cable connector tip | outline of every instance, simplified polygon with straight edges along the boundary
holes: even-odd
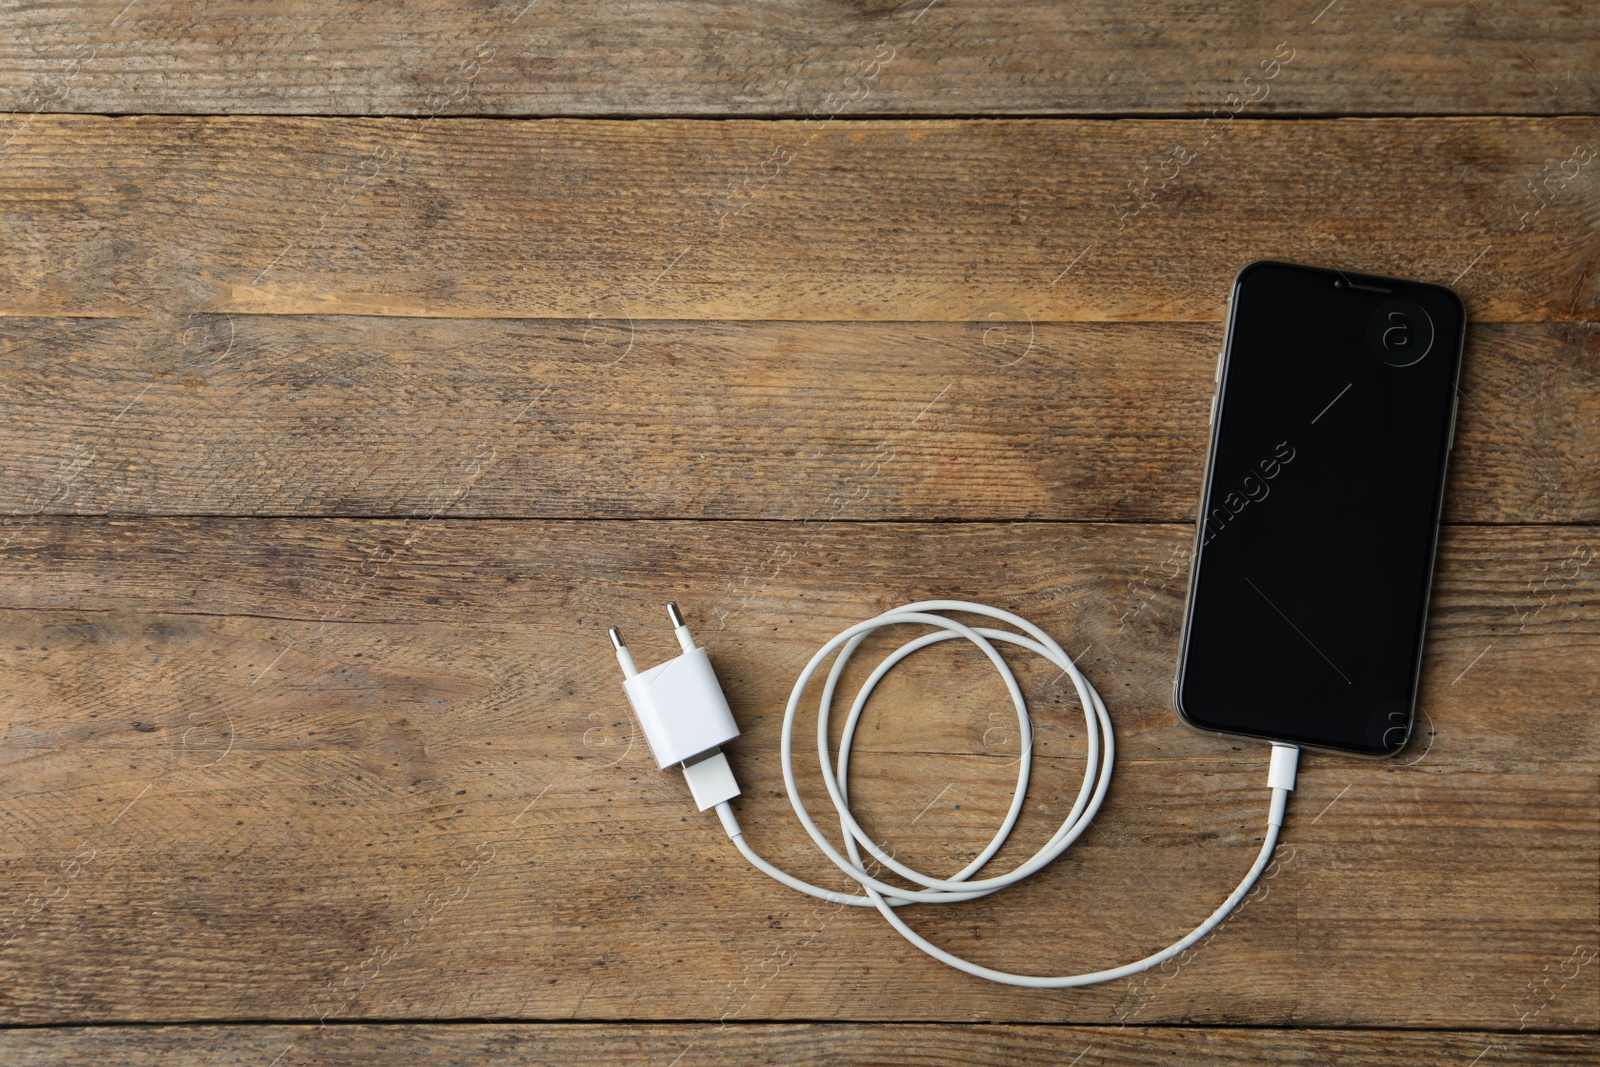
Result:
[[[1295,789],[1299,750],[1297,746],[1273,742],[1269,767],[1269,788],[1291,791]]]

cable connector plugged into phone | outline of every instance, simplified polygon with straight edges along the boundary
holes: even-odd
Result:
[[[670,602],[666,608],[683,654],[640,673],[617,628],[608,629],[624,678],[624,689],[661,770],[680,763],[699,810],[706,811],[741,794],[722,746],[740,734],[705,650],[697,646],[676,605]]]

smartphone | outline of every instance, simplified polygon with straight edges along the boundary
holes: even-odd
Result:
[[[1211,435],[1174,691],[1175,708],[1185,721],[1204,730],[1375,756],[1398,753],[1411,735],[1448,453],[1452,442],[1466,310],[1454,292],[1442,286],[1276,262],[1255,262],[1241,270],[1233,286],[1211,417]]]

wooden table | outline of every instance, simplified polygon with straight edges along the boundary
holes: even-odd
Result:
[[[1017,3],[584,4],[515,0],[408,5],[64,0],[6,7],[0,31],[0,292],[3,422],[1,1057],[6,1063],[994,1063],[1582,1064],[1600,1057],[1600,123],[1600,17],[1531,0],[1406,5]],[[1169,943],[1222,900],[1260,844],[1264,754],[1179,725],[1169,696],[1224,299],[1235,270],[1255,258],[1290,259],[1453,284],[1472,316],[1416,740],[1394,761],[1308,757],[1277,864],[1243,909],[1185,959],[1137,979],[1076,991],[1028,992],[969,979],[912,951],[875,915],[805,899],[751,870],[636,736],[604,631],[617,623],[645,663],[673,651],[662,603],[679,602],[720,670],[745,735],[732,746],[750,841],[798,874],[829,877],[782,796],[776,732],[797,669],[836,630],[900,602],[943,595],[1006,605],[1058,635],[1108,700],[1122,749],[1110,801],[1077,848],[1028,882],[987,900],[910,915],[919,931],[984,963],[1049,974],[1108,966]],[[1007,803],[1018,742],[1001,687],[973,650],[939,646],[911,660],[872,703],[857,751],[857,809],[902,858],[947,870],[982,846]],[[1004,864],[1037,848],[1071,803],[1084,746],[1077,703],[1050,670],[1018,660],[1040,718],[1034,793]]]

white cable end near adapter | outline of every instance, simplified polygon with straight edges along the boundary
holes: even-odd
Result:
[[[650,669],[639,673],[616,627],[608,631],[625,677],[624,690],[661,770],[680,763],[700,811],[705,811],[741,793],[727,759],[718,747],[738,737],[739,731],[704,648],[697,647],[675,604],[666,606],[683,654]]]
[[[740,795],[740,788],[734,776],[726,755],[719,749],[714,749],[683,764],[684,775],[699,810],[706,811],[717,805]]]

